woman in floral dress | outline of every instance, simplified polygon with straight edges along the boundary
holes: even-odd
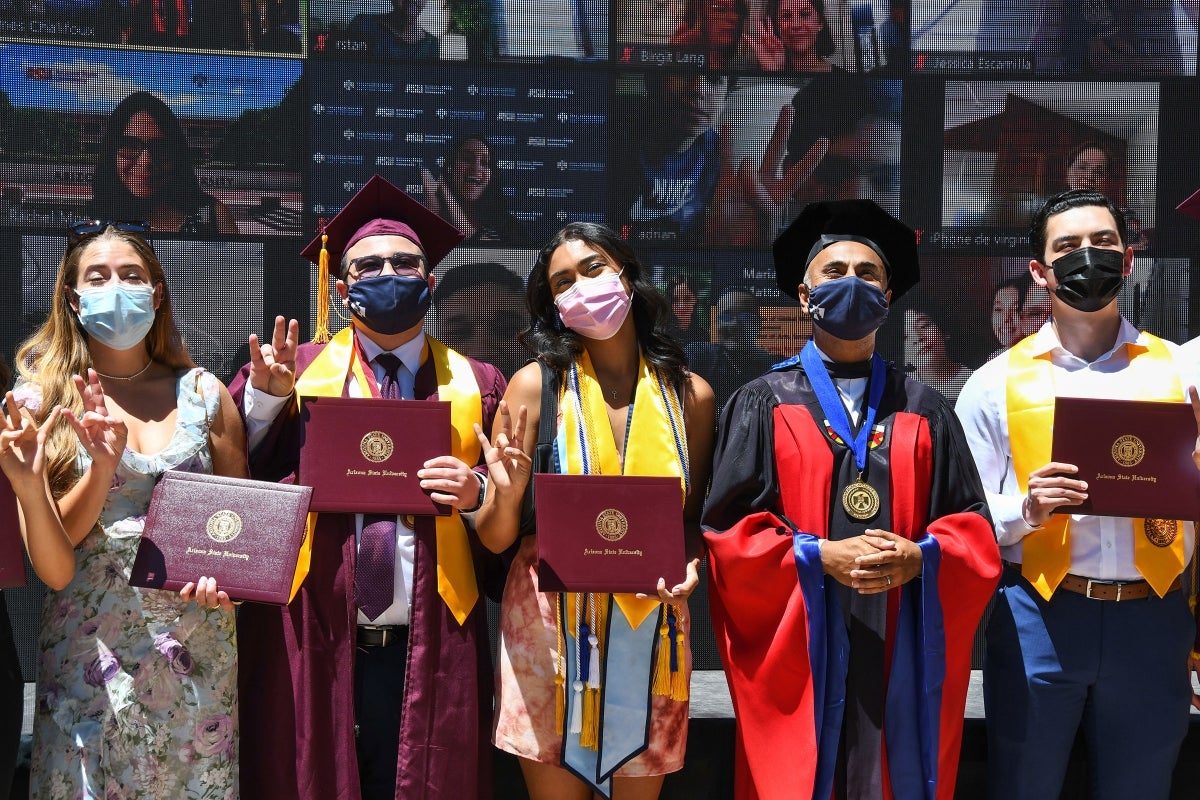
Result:
[[[31,792],[34,798],[233,798],[237,797],[237,661],[232,603],[211,578],[201,576],[179,593],[131,588],[128,579],[156,479],[168,468],[244,477],[244,434],[233,403],[219,380],[194,365],[175,326],[163,269],[149,244],[127,223],[93,223],[76,226],[61,264],[49,318],[18,351],[18,399],[40,420],[60,405],[71,426],[57,425],[48,442],[47,477],[75,551],[75,577],[62,591],[48,591],[43,611]]]

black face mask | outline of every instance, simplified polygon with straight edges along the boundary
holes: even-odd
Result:
[[[1084,247],[1066,254],[1047,266],[1054,270],[1057,281],[1056,296],[1070,306],[1084,312],[1093,312],[1108,306],[1117,296],[1123,283],[1123,269],[1124,255],[1122,251],[1090,247]]]

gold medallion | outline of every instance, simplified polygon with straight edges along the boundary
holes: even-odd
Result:
[[[242,521],[239,515],[231,510],[220,510],[210,516],[206,524],[206,535],[216,543],[226,543],[231,541],[239,535],[242,528]]]
[[[1162,548],[1171,546],[1177,537],[1179,527],[1177,521],[1157,518],[1145,518],[1144,523],[1144,530],[1146,538],[1155,546]]]
[[[878,513],[880,506],[880,498],[878,492],[866,482],[859,480],[846,486],[842,494],[842,504],[845,511],[851,518],[862,521],[871,519]]]

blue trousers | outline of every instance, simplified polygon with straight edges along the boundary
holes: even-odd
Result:
[[[1173,769],[1189,723],[1191,685],[1186,663],[1196,628],[1183,591],[1176,591],[1161,599],[1152,593],[1147,599],[1118,602],[1093,600],[1060,588],[1047,603],[1014,568],[1006,567],[989,625],[983,673],[991,796],[997,800],[1042,800],[1059,797],[1072,745],[1082,723],[1088,748],[1090,797],[1099,800],[1134,797],[1149,800],[1168,797]]]

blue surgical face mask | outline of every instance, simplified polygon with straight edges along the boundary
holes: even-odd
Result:
[[[431,304],[431,292],[426,278],[408,275],[382,275],[359,280],[347,288],[349,307],[353,315],[373,331],[383,335],[394,335],[412,328],[423,320]]]
[[[839,339],[850,341],[863,339],[878,330],[884,323],[888,315],[888,302],[885,293],[877,286],[854,276],[847,276],[827,281],[811,289],[808,296],[809,311],[813,324],[825,332]]]
[[[127,350],[141,343],[152,328],[156,314],[153,288],[145,285],[118,284],[76,290],[79,306],[78,317],[83,328],[91,338],[115,350]]]

